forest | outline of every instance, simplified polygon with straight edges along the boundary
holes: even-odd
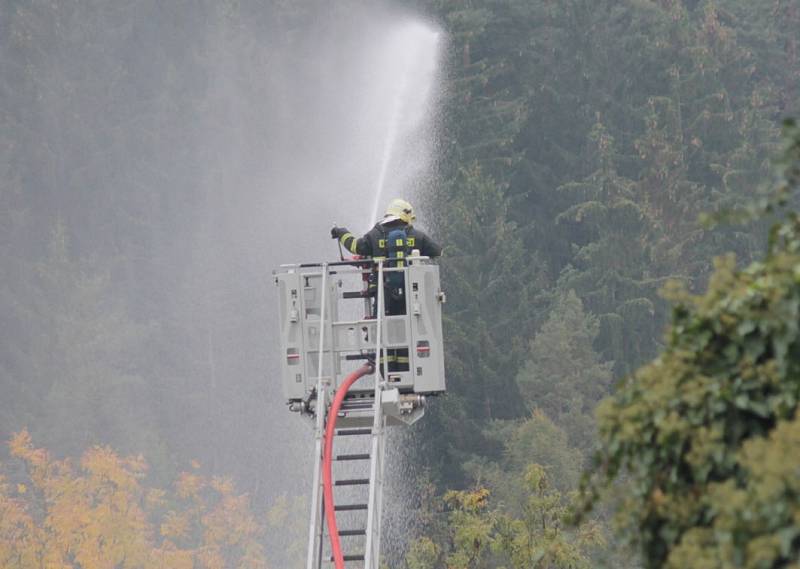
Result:
[[[6,0],[0,6],[0,424],[0,567],[4,568],[304,568],[309,460],[295,449],[312,444],[305,425],[294,425],[268,380],[276,374],[269,270],[281,261],[314,258],[309,249],[327,247],[328,214],[362,198],[342,196],[353,183],[347,92],[337,93],[355,36],[379,37],[377,21],[414,15],[439,28],[444,39],[429,191],[415,200],[420,219],[446,250],[439,262],[448,299],[444,315],[448,391],[413,429],[410,480],[413,521],[385,556],[390,569],[657,568],[796,568],[800,554],[800,132],[800,2],[794,0],[407,0],[384,4],[347,0],[138,2]]]

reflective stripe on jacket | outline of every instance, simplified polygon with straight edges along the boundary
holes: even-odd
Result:
[[[386,224],[378,223],[361,238],[356,238],[352,233],[348,232],[341,236],[340,241],[347,250],[354,254],[375,258],[385,257],[388,249],[387,238],[388,233],[398,226],[406,226],[401,220]],[[442,255],[442,248],[424,232],[412,226],[407,226],[406,235],[406,246],[409,250],[418,249],[422,256],[435,257]]]

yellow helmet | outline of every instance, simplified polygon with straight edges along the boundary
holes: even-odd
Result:
[[[397,198],[391,201],[388,206],[383,221],[384,223],[398,219],[409,224],[413,222],[416,218],[410,203],[405,200]]]

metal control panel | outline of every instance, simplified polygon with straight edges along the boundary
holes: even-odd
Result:
[[[381,276],[384,280],[389,273],[403,272],[405,286],[399,301],[396,295],[380,320],[374,317],[378,300],[378,263],[370,260],[323,264],[286,265],[274,272],[278,295],[282,383],[285,397],[291,402],[306,400],[312,395],[320,378],[327,379],[334,391],[349,371],[362,360],[377,360],[388,388],[396,388],[402,394],[430,395],[445,392],[442,326],[442,306],[446,298],[440,287],[439,267],[422,257],[406,258],[403,267],[382,267]],[[388,304],[388,289],[384,287],[384,309]],[[378,321],[380,324],[380,348],[376,344]],[[320,357],[320,334],[322,334],[322,357]]]

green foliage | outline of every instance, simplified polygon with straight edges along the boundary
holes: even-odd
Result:
[[[509,511],[518,514],[529,490],[524,478],[527,467],[533,461],[545,468],[558,490],[566,492],[574,488],[579,480],[583,457],[579,449],[570,446],[567,433],[541,411],[535,410],[528,419],[513,421],[498,421],[491,424],[486,433],[487,438],[503,449],[499,460],[491,460],[481,457],[474,457],[464,465],[472,480],[490,489],[498,504]]]
[[[589,523],[576,530],[563,525],[570,499],[566,495],[550,487],[549,478],[544,468],[536,464],[528,464],[523,471],[524,494],[520,496],[520,510],[518,514],[509,513],[505,508],[491,508],[489,490],[482,488],[465,491],[449,491],[442,500],[444,523],[431,529],[437,540],[427,536],[413,542],[406,560],[407,569],[437,568],[458,569],[472,569],[494,567],[505,569],[554,568],[577,569],[590,566],[589,551],[604,541],[597,525]]]
[[[510,567],[517,569],[525,569],[533,567],[545,567],[578,569],[591,566],[585,549],[603,543],[603,538],[594,522],[582,526],[577,532],[571,533],[563,527],[563,520],[568,512],[564,495],[549,488],[549,481],[544,469],[536,464],[530,464],[525,473],[524,480],[528,494],[523,503],[523,511],[520,519],[505,515],[499,517],[497,523],[497,537],[494,543],[495,551],[502,553],[510,560]]]
[[[406,564],[409,569],[429,569],[435,566],[435,564],[440,555],[440,551],[439,547],[434,541],[427,537],[422,537],[412,542],[406,557]]]
[[[448,292],[448,383],[455,395],[441,404],[427,440],[445,458],[433,477],[448,487],[463,487],[466,482],[489,486],[496,502],[521,516],[524,463],[543,463],[561,491],[574,481],[569,464],[582,463],[594,444],[593,406],[609,392],[612,379],[632,372],[663,349],[660,330],[670,317],[670,306],[657,292],[671,278],[695,294],[708,285],[713,257],[729,251],[748,264],[758,252],[764,222],[706,227],[697,223],[697,214],[736,211],[752,201],[754,187],[770,175],[770,160],[778,146],[780,117],[800,109],[797,36],[800,12],[791,0],[601,1],[494,0],[477,4],[466,0],[430,0],[427,4],[449,36],[446,52],[443,187],[437,209],[449,240],[457,238],[462,220],[482,221],[464,212],[480,200],[461,201],[458,194],[481,191],[502,205],[485,223],[488,236],[500,225],[514,226],[513,267],[531,268],[536,287],[524,305],[512,286],[496,297],[472,295],[466,283],[494,287],[513,282],[502,260],[479,255],[480,265],[445,261],[444,285]],[[502,360],[486,346],[505,332],[486,329],[495,319],[507,326],[509,309],[532,325],[513,330],[522,345],[513,358]],[[463,165],[475,162],[492,185],[468,187]],[[660,441],[642,439],[642,450],[656,456],[662,452]],[[485,395],[487,386],[512,395],[512,401]],[[524,419],[518,403],[542,413]],[[664,476],[670,478],[673,464],[664,462]],[[740,424],[735,412],[724,425]],[[773,242],[786,241],[786,235],[774,233]],[[654,387],[653,402],[665,394]],[[490,273],[505,274],[495,284]],[[497,407],[508,403],[507,416]],[[642,409],[643,421],[653,409]],[[437,547],[445,542],[430,535]]]
[[[586,453],[594,446],[593,410],[598,401],[607,394],[611,381],[611,362],[603,362],[592,346],[600,330],[598,318],[585,312],[581,300],[571,291],[560,296],[553,305],[547,320],[531,342],[529,357],[516,378],[529,409],[540,409],[568,433],[570,444]]]
[[[448,480],[454,481],[462,478],[461,465],[471,453],[488,451],[489,445],[482,433],[484,425],[492,419],[512,419],[523,415],[526,411],[514,378],[525,351],[524,338],[531,334],[535,325],[538,291],[542,284],[541,267],[525,248],[517,225],[508,219],[509,205],[500,186],[476,164],[461,169],[455,181],[444,188],[437,199],[448,215],[441,219],[438,235],[446,245],[441,265],[448,298],[444,319],[444,333],[446,337],[446,371],[448,378],[448,399],[435,409],[425,426],[428,443],[439,448],[444,461],[440,470]]]
[[[596,461],[601,473],[590,489],[595,491],[624,472],[627,496],[619,507],[620,524],[640,542],[648,567],[685,567],[688,559],[705,566],[779,567],[797,559],[800,549],[797,527],[800,504],[793,490],[796,467],[797,413],[800,391],[800,217],[794,212],[773,230],[775,236],[765,259],[738,270],[731,255],[718,260],[706,293],[694,297],[676,285],[667,294],[676,303],[664,353],[631,377],[598,410],[602,450]],[[800,140],[798,129],[789,122],[782,192],[797,190]]]
[[[706,286],[714,256],[730,250],[749,263],[760,242],[756,226],[726,225],[709,229],[697,224],[698,213],[731,210],[750,202],[753,186],[769,174],[769,159],[778,147],[780,115],[800,107],[796,85],[800,67],[792,25],[800,22],[800,16],[790,2],[726,0],[691,2],[495,0],[479,4],[463,0],[432,0],[426,4],[449,36],[445,57],[442,185],[435,204],[444,242],[460,252],[475,248],[475,264],[446,258],[442,276],[452,304],[448,306],[448,379],[456,398],[445,404],[444,418],[430,431],[440,455],[462,462],[475,453],[495,459],[495,450],[482,434],[487,419],[518,417],[523,411],[510,377],[531,377],[533,364],[524,372],[525,348],[558,299],[573,291],[599,326],[591,347],[599,354],[598,367],[613,361],[613,374],[620,378],[653,357],[661,347],[661,330],[669,317],[669,306],[657,293],[668,278],[680,279],[694,293]],[[459,239],[476,222],[490,238],[501,227],[513,227],[509,248],[499,247],[487,258],[479,243]],[[585,451],[591,422],[577,416],[569,437]],[[441,477],[456,485],[464,482],[462,474],[449,459],[442,462]],[[471,210],[484,208],[476,192],[498,204],[492,216],[471,215]],[[521,347],[512,353],[503,333],[511,326]],[[581,393],[584,412],[598,396]],[[476,295],[469,287],[483,287],[502,294]],[[533,290],[521,288],[535,281]]]
[[[296,153],[286,141],[305,129],[296,115],[283,132],[274,100],[283,97],[285,83],[277,83],[311,53],[301,48],[309,19],[320,14],[314,1],[270,2],[206,1],[163,5],[149,0],[135,4],[77,0],[66,2],[35,0],[0,4],[0,362],[0,432],[9,433],[27,425],[53,452],[74,454],[95,443],[110,444],[124,452],[145,452],[162,483],[171,477],[177,463],[199,456],[209,469],[233,474],[262,500],[265,454],[251,451],[268,443],[265,384],[264,338],[272,328],[262,312],[251,307],[271,304],[252,267],[270,265],[280,249],[257,242],[265,227],[259,203],[271,208],[281,188],[247,190],[255,179],[263,180],[263,165],[287,162],[277,155]],[[64,236],[62,251],[50,246],[53,232]],[[269,142],[281,130],[281,145]]]
[[[734,458],[740,469],[736,477],[709,485],[706,502],[713,513],[713,522],[707,526],[690,527],[669,554],[668,565],[672,567],[701,566],[706,567],[739,566],[754,568],[783,566],[788,562],[797,560],[800,549],[798,542],[800,534],[800,478],[797,474],[800,469],[800,417],[779,421],[768,437],[753,437],[744,442]]]
[[[129,315],[124,302],[114,291],[109,274],[87,260],[77,260],[70,254],[70,242],[65,225],[57,221],[50,237],[47,257],[23,274],[27,287],[23,300],[16,305],[25,314],[25,348],[19,348],[20,338],[11,339],[7,348],[24,349],[25,358],[14,358],[16,378],[27,378],[18,393],[17,406],[3,426],[30,424],[35,435],[65,454],[79,454],[83,448],[100,443],[114,444],[127,452],[146,452],[157,459],[157,475],[168,475],[172,464],[165,459],[163,440],[157,429],[157,421],[139,362],[154,348],[149,338],[153,331],[150,326],[136,323]]]
[[[495,520],[495,514],[488,510],[488,501],[489,493],[485,488],[472,491],[451,491],[445,494],[444,501],[449,507],[448,524],[452,531],[451,535],[452,545],[451,551],[447,552],[445,559],[446,566],[455,569],[466,569],[485,566],[485,561],[490,551],[490,547]]]
[[[555,489],[566,492],[591,445],[590,407],[608,389],[610,362],[620,377],[660,350],[660,330],[670,312],[656,291],[668,277],[680,279],[690,292],[704,288],[712,271],[711,257],[733,250],[742,263],[751,262],[761,238],[752,226],[699,227],[694,219],[701,210],[711,214],[742,207],[768,173],[781,116],[800,112],[797,0],[409,0],[443,27],[442,107],[435,210],[441,241],[447,246],[442,275],[450,302],[445,309],[449,396],[432,407],[422,427],[421,453],[441,486],[463,488],[473,478],[490,487],[500,513],[520,520],[526,502],[526,464],[542,463]],[[261,341],[247,347],[223,342],[234,325],[224,305],[241,303],[249,308],[264,299],[256,277],[223,245],[226,231],[242,227],[245,243],[250,229],[237,214],[252,203],[216,187],[244,186],[263,171],[240,172],[279,144],[307,148],[309,123],[299,116],[277,124],[269,108],[284,108],[293,84],[273,91],[253,77],[282,78],[283,68],[315,55],[304,48],[298,31],[307,17],[355,12],[358,2],[317,10],[324,2],[198,2],[167,7],[154,3],[103,3],[96,0],[8,2],[0,9],[0,431],[10,432],[24,423],[48,444],[74,443],[60,451],[78,452],[99,439],[127,452],[145,450],[157,471],[169,473],[175,455],[205,456],[212,468],[237,464],[240,477],[256,480],[255,438],[240,444],[241,424],[263,420]],[[701,369],[713,387],[711,395],[689,381],[673,385],[674,407],[662,417],[647,398],[652,421],[675,421],[678,436],[697,436],[698,456],[760,433],[773,433],[770,416],[782,369],[755,363],[732,388],[720,380],[726,370]],[[722,267],[712,288],[752,291],[773,320],[748,332],[753,321],[735,321],[743,329],[737,350],[752,350],[751,359],[792,347],[785,307],[769,294],[790,280],[795,231],[787,224],[772,233],[774,257],[746,271]],[[703,313],[709,358],[721,349],[713,339],[736,335],[700,300],[687,300],[677,320],[694,327]],[[699,398],[722,430],[705,432],[682,423],[696,421],[683,396]],[[418,545],[415,554],[420,567],[455,553],[444,538]],[[760,493],[745,457],[730,459],[739,481],[736,491]],[[280,141],[256,136],[257,144],[243,144],[242,128],[281,132]],[[496,566],[511,563],[483,545],[474,561]],[[767,528],[783,519],[730,510]],[[732,409],[718,415],[710,403],[717,387]],[[263,338],[263,315],[245,324],[251,338]],[[667,367],[707,365],[675,355]],[[789,192],[754,209],[797,201]],[[756,357],[760,339],[785,338]],[[641,444],[657,458],[663,450],[652,439]],[[761,307],[730,294],[761,318]],[[283,62],[273,45],[297,53]],[[725,460],[703,476],[727,472]]]
[[[590,310],[606,321],[615,318],[621,320],[618,328],[604,327],[602,345],[605,358],[618,362],[616,371],[623,374],[630,363],[643,360],[654,347],[656,307],[651,299],[659,280],[652,278],[653,267],[652,246],[655,236],[645,197],[637,194],[636,184],[617,173],[615,143],[605,126],[598,122],[589,133],[589,147],[593,149],[592,161],[597,164],[597,170],[580,182],[573,182],[560,186],[556,191],[566,196],[573,204],[555,218],[556,224],[567,227],[571,234],[580,236],[573,244],[573,258],[571,264],[562,270],[557,286],[562,291],[576,291]]]
[[[454,378],[453,391],[468,401],[468,409],[475,417],[506,418],[517,416],[521,411],[518,392],[513,377],[524,348],[519,339],[532,331],[535,322],[534,311],[540,268],[525,249],[517,226],[508,220],[508,203],[501,188],[477,166],[461,170],[455,185],[441,198],[447,203],[448,216],[442,220],[439,232],[446,245],[442,268],[447,285],[449,300],[445,323],[445,332],[449,339],[447,359],[448,373]]]

